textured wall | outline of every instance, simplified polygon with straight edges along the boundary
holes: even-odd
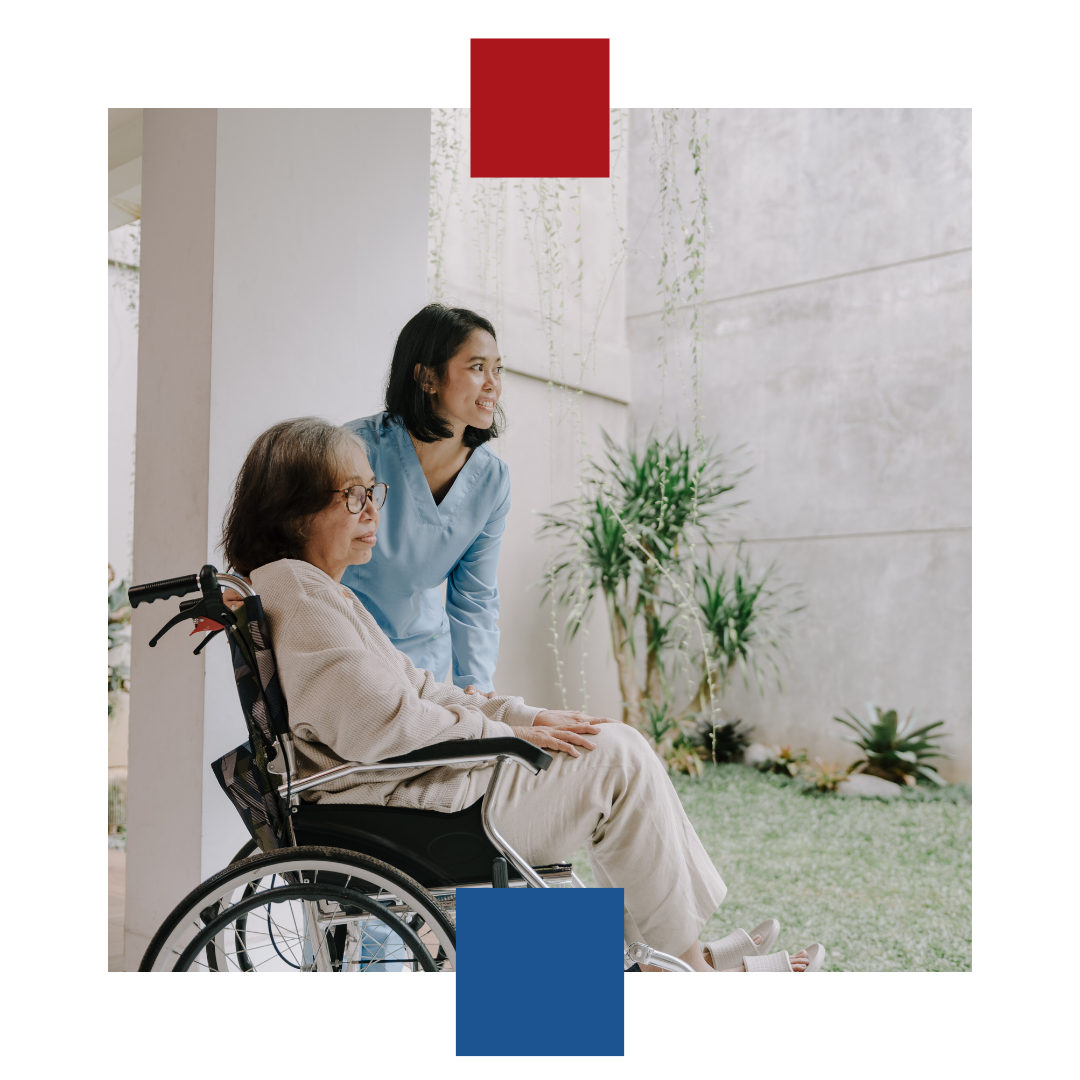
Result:
[[[703,398],[705,431],[724,448],[745,447],[744,463],[754,466],[738,490],[749,503],[736,523],[756,564],[777,560],[785,578],[803,584],[806,609],[792,620],[784,693],[728,692],[725,711],[753,723],[762,742],[790,742],[833,760],[852,757],[830,718],[845,707],[861,711],[866,700],[946,721],[956,761],[942,768],[952,778],[970,777],[971,705],[970,586],[970,112],[966,110],[711,110],[707,191],[712,228],[707,259]],[[659,418],[658,190],[648,112],[632,114],[629,235],[637,238],[628,273],[627,320],[633,372],[632,420],[640,431]],[[686,405],[669,374],[665,416],[689,427]],[[686,203],[692,180],[682,160],[677,176]]]

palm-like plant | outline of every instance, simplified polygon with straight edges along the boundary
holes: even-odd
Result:
[[[542,515],[544,522],[540,531],[560,534],[564,541],[559,557],[550,570],[544,600],[553,588],[559,589],[558,603],[569,610],[566,627],[568,639],[573,639],[587,615],[598,592],[602,595],[606,606],[614,656],[618,665],[624,723],[632,713],[636,723],[640,721],[640,693],[634,677],[633,622],[637,607],[635,570],[637,562],[623,523],[608,500],[595,492],[582,504],[566,501]]]
[[[690,706],[691,711],[708,712],[713,691],[720,692],[726,687],[735,668],[740,668],[746,686],[751,674],[762,693],[767,676],[771,675],[779,687],[781,682],[779,665],[784,633],[779,616],[794,614],[801,606],[787,606],[783,597],[789,586],[774,587],[769,583],[775,572],[775,564],[771,565],[756,578],[748,558],[736,554],[734,565],[714,571],[710,556],[705,566],[696,568],[699,613],[710,640],[710,655],[702,657],[702,675],[696,695]]]
[[[605,433],[606,456],[585,479],[582,499],[564,501],[542,515],[541,533],[556,534],[561,548],[549,574],[548,585],[558,590],[558,603],[568,609],[567,634],[572,639],[587,615],[598,592],[604,596],[623,701],[623,720],[642,728],[646,721],[641,701],[661,702],[664,697],[663,651],[671,639],[676,615],[665,617],[668,602],[666,578],[682,575],[682,561],[692,555],[695,541],[710,543],[708,528],[719,515],[718,499],[735,485],[726,478],[723,459],[709,448],[699,457],[676,433],[663,439],[650,435],[642,452],[621,448]],[[638,639],[645,640],[645,688],[638,683],[636,662]]]
[[[567,610],[567,637],[573,639],[599,593],[605,602],[623,704],[622,719],[643,731],[671,767],[699,776],[702,767],[701,728],[712,732],[717,723],[715,692],[723,689],[736,665],[762,682],[766,669],[778,675],[776,662],[781,635],[775,619],[785,607],[771,583],[772,567],[757,579],[737,550],[731,567],[714,572],[709,556],[702,565],[701,556],[712,549],[720,523],[737,504],[721,502],[739,477],[728,473],[725,460],[710,445],[701,449],[673,434],[662,438],[651,433],[641,450],[620,447],[605,434],[606,455],[584,478],[578,499],[561,502],[542,515],[541,533],[556,537],[559,549],[548,570],[545,600],[555,593],[560,606]],[[698,689],[685,709],[677,710],[671,698],[671,657],[681,657],[702,667],[701,677],[691,668]]]
[[[644,704],[644,722],[642,730],[654,747],[659,747],[667,740],[674,741],[670,734],[678,730],[675,720],[668,715],[668,707],[666,703],[659,704],[646,700]]]
[[[953,757],[941,749],[938,741],[944,737],[944,732],[930,733],[944,724],[941,720],[913,729],[916,716],[914,709],[903,722],[898,722],[896,709],[885,711],[868,703],[868,721],[864,722],[846,709],[847,717],[833,717],[856,733],[842,738],[858,746],[866,756],[854,765],[864,765],[864,772],[892,781],[914,785],[918,776],[922,776],[940,785],[946,784],[938,773],[926,763],[929,759]]]
[[[665,574],[679,569],[683,557],[693,547],[692,529],[705,544],[710,543],[709,526],[715,524],[718,513],[717,499],[735,486],[725,478],[721,456],[707,452],[697,459],[677,434],[662,440],[650,436],[642,453],[618,448],[605,434],[610,479],[622,505],[620,516],[633,531],[639,563],[638,612],[642,618],[646,646],[644,697],[659,702],[664,692],[663,651],[671,636],[676,617],[662,618]]]

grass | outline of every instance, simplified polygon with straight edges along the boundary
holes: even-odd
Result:
[[[672,778],[691,822],[728,887],[727,899],[702,931],[702,940],[714,940],[741,926],[748,931],[765,917],[777,917],[783,926],[776,948],[793,952],[817,940],[827,947],[826,971],[971,971],[971,787],[953,784],[943,789],[917,788],[891,800],[804,794],[799,784],[783,777],[764,775],[744,765],[709,765],[701,781],[679,776]],[[575,868],[587,885],[594,885],[584,848],[574,855]]]

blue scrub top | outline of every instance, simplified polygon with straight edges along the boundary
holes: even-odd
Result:
[[[471,683],[482,691],[491,691],[499,647],[497,565],[510,499],[509,467],[485,445],[475,448],[441,503],[436,505],[407,430],[401,422],[382,413],[344,424],[364,441],[375,479],[389,484],[389,493],[381,512],[376,544],[369,563],[347,567],[342,580],[358,597],[399,651],[409,656],[417,668],[431,671],[440,680],[452,665],[453,684],[463,688]],[[445,607],[440,589],[447,581]]]

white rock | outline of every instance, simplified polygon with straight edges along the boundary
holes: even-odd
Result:
[[[756,742],[749,745],[744,752],[743,760],[745,764],[753,766],[764,763],[773,759],[774,755],[770,749],[762,744]]]
[[[860,773],[852,776],[839,784],[837,789],[839,794],[849,796],[875,796],[894,797],[900,793],[901,789],[900,785],[878,777]]]

